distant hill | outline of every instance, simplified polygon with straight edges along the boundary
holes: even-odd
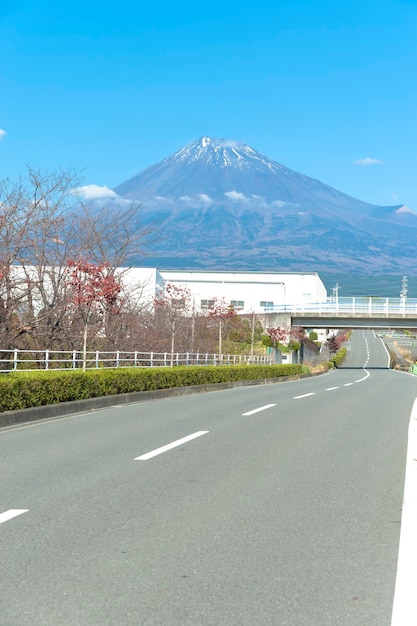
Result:
[[[372,205],[347,195],[319,181],[287,168],[261,154],[247,145],[236,141],[201,137],[159,163],[153,165],[113,189],[119,196],[141,202],[143,224],[153,223],[158,228],[158,234],[145,264],[167,269],[193,269],[295,271],[314,271],[331,274],[400,275],[414,270],[417,248],[417,214],[403,205],[389,206]],[[140,257],[137,264],[144,265],[144,258]]]

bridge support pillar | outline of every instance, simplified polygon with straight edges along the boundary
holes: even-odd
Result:
[[[291,328],[292,324],[292,317],[290,313],[284,312],[272,312],[268,314],[268,320],[266,326],[272,328]]]

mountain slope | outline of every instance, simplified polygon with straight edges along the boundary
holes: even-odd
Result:
[[[402,205],[383,207],[363,202],[273,161],[243,143],[227,140],[202,137],[159,163],[149,167],[114,189],[119,196],[141,202],[144,223],[157,223],[159,231],[158,241],[152,246],[150,263],[161,267],[223,269],[291,270],[298,271],[335,271],[342,267],[345,271],[369,272],[375,270],[393,273],[403,272],[411,266],[416,249],[417,215]]]

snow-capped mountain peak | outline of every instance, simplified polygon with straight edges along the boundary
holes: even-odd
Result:
[[[258,153],[249,146],[241,142],[235,140],[211,138],[207,136],[202,136],[197,140],[192,142],[181,149],[166,160],[171,161],[181,161],[187,163],[191,163],[194,161],[223,167],[238,166],[248,166],[247,159],[252,158],[262,161],[264,157]]]
[[[326,269],[332,271],[336,262],[355,269],[378,268],[382,271],[395,268],[402,270],[414,254],[417,229],[417,215],[402,205],[382,207],[363,202],[314,179],[290,169],[269,158],[240,141],[213,138],[203,135],[160,162],[149,167],[114,189],[118,195],[141,203],[144,223],[158,224],[164,236],[154,249],[160,261],[157,265],[172,263],[186,267],[248,268],[263,267]]]

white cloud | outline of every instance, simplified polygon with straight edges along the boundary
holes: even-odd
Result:
[[[404,205],[395,211],[396,214],[405,214],[403,213],[409,214],[416,215],[416,213],[408,207],[405,205]]]
[[[87,200],[107,198],[118,198],[117,194],[112,190],[106,186],[100,186],[92,184],[77,188],[72,192],[76,195],[78,195]]]
[[[295,206],[297,206],[297,204],[293,203],[289,203],[284,201],[278,200],[274,200],[276,201],[272,201],[271,206],[281,208],[288,205]]]
[[[0,142],[7,134],[7,132],[5,130],[1,129],[0,130]]]
[[[229,192],[225,192],[225,196],[233,200],[236,200],[247,201],[247,198],[243,193],[235,191],[231,191]]]
[[[212,199],[206,194],[198,194],[198,197],[202,203],[208,205],[212,204]]]
[[[181,196],[180,199],[184,205],[188,207],[199,208],[206,208],[213,204],[213,200],[206,194],[202,193],[195,196]]]
[[[354,161],[354,165],[364,166],[375,165],[383,164],[384,163],[380,159],[367,157],[365,158],[358,159]]]

